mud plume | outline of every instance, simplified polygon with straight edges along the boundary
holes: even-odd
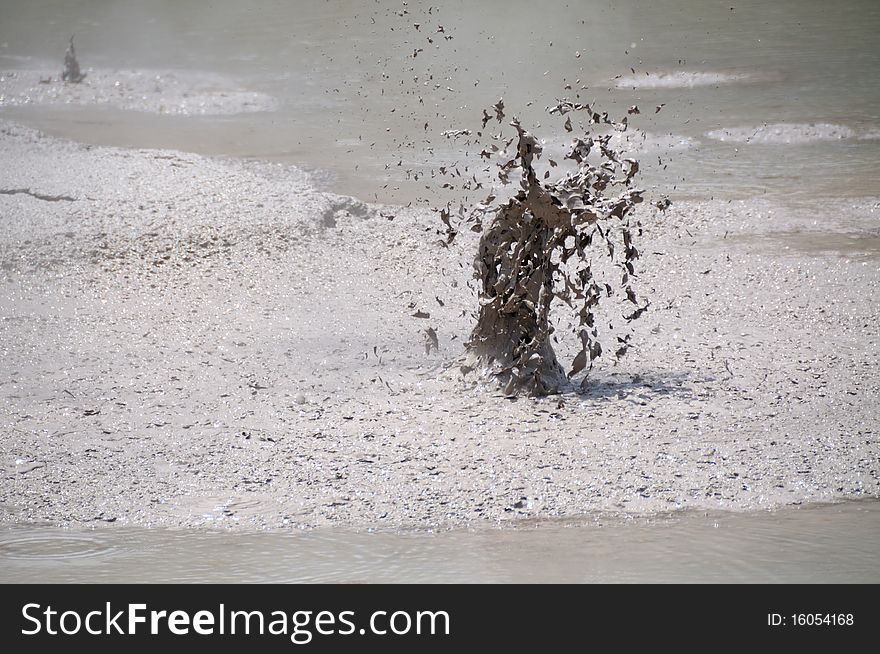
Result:
[[[633,308],[622,317],[629,322],[647,311],[647,303],[640,305],[630,283],[638,253],[632,241],[640,228],[631,224],[630,214],[644,193],[632,185],[640,166],[636,160],[622,157],[609,144],[612,134],[574,138],[565,158],[573,162],[573,169],[550,182],[548,169],[540,179],[535,167],[542,154],[541,143],[514,118],[510,124],[516,131],[516,153],[512,160],[500,165],[499,178],[508,182],[510,172],[518,168],[520,190],[506,201],[492,205],[493,196],[477,211],[471,213],[472,229],[482,233],[474,262],[475,276],[480,286],[478,319],[468,342],[464,372],[499,381],[507,396],[525,392],[538,395],[560,392],[568,380],[590,366],[603,351],[595,312],[602,300],[616,293],[611,284],[598,282],[592,271],[594,256],[607,256],[619,274],[616,285]],[[581,346],[566,374],[553,349],[554,330],[549,317],[555,299],[563,302],[575,313],[574,334]],[[626,130],[626,121],[616,123],[586,105],[562,101],[549,112],[562,115],[572,111],[588,111],[590,124],[607,124],[618,130]],[[628,346],[629,336],[617,338],[615,355],[623,356]],[[493,216],[485,229],[477,215]],[[566,119],[566,130],[571,124],[570,117]],[[442,216],[448,226],[448,213]]]
[[[64,69],[62,73],[62,81],[77,83],[81,82],[85,78],[85,74],[82,73],[76,56],[74,44],[74,37],[71,36],[68,47],[65,54],[64,65]]]

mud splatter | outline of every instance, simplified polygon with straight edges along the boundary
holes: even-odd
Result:
[[[85,74],[81,72],[79,63],[76,56],[74,44],[74,36],[71,36],[67,50],[65,54],[64,67],[62,74],[62,81],[74,83],[79,83],[85,78]]]
[[[509,396],[524,392],[539,395],[559,392],[571,378],[588,368],[603,352],[596,313],[599,303],[615,294],[612,284],[599,282],[593,274],[594,256],[607,256],[618,272],[612,282],[627,300],[632,311],[623,316],[628,322],[641,316],[649,306],[638,299],[631,285],[639,252],[633,244],[634,234],[640,231],[638,223],[632,225],[629,216],[644,192],[632,186],[640,166],[635,159],[625,158],[610,145],[614,133],[587,134],[574,138],[564,158],[574,163],[573,169],[552,180],[549,168],[540,177],[536,166],[543,153],[543,145],[514,118],[510,123],[516,134],[505,142],[503,134],[492,137],[508,146],[517,141],[514,157],[498,164],[498,176],[503,184],[512,183],[511,174],[518,170],[518,190],[512,197],[500,199],[493,193],[460,221],[482,234],[473,268],[480,287],[478,320],[469,340],[462,371],[498,381]],[[581,346],[566,374],[551,345],[555,338],[549,315],[555,299],[567,305],[577,318],[573,331]],[[626,117],[618,122],[588,105],[563,99],[547,110],[552,115],[566,116],[565,130],[573,131],[570,113],[584,112],[590,124],[626,131]],[[460,228],[449,208],[439,211],[450,242]],[[627,352],[629,335],[618,338],[613,350],[619,358]],[[494,109],[501,117],[500,100]],[[504,151],[496,145],[492,151]]]

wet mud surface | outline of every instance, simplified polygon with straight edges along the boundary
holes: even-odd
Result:
[[[798,208],[762,200],[678,202],[661,215],[646,203],[639,206],[645,231],[636,293],[653,299],[651,309],[634,327],[633,348],[620,362],[598,360],[587,384],[544,399],[511,399],[463,383],[453,365],[474,322],[475,294],[469,283],[476,236],[465,232],[450,248],[439,247],[436,215],[318,192],[303,172],[288,166],[214,159],[171,151],[127,150],[77,145],[4,122],[0,139],[0,263],[0,330],[2,334],[0,516],[3,522],[72,525],[208,526],[243,530],[328,525],[381,528],[510,524],[523,519],[579,516],[587,513],[648,514],[684,508],[748,510],[879,495],[877,260],[844,243],[832,252],[800,245],[785,234],[807,230],[834,239],[877,238],[877,199],[835,200]],[[557,350],[570,360],[580,344],[563,340]],[[425,348],[428,328],[436,333],[436,347]]]

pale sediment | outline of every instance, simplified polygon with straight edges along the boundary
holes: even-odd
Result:
[[[290,167],[213,159],[176,152],[88,147],[61,141],[6,123],[0,133],[0,329],[4,364],[0,367],[0,519],[7,521],[256,528],[334,525],[382,528],[496,523],[523,518],[575,517],[597,511],[649,513],[691,507],[738,510],[880,495],[880,462],[877,291],[878,200],[833,200],[798,209],[763,201],[679,203],[660,216],[644,203],[638,294],[651,300],[651,310],[636,325],[629,354],[618,362],[599,358],[586,392],[515,401],[464,386],[446,365],[460,355],[477,302],[468,285],[476,235],[462,233],[450,249],[438,246],[437,218],[428,212],[375,206],[315,191],[306,175]],[[834,243],[827,248],[800,248],[794,231]],[[428,327],[437,329],[439,352],[425,350]],[[562,342],[556,352],[568,362],[577,344]]]
[[[853,139],[868,140],[880,138],[880,133],[876,130],[858,130],[845,125],[822,123],[777,123],[754,126],[725,128],[710,131],[705,134],[706,137],[724,142],[768,144],[798,144],[822,141],[829,141]]]
[[[275,99],[264,93],[238,88],[234,82],[222,76],[207,73],[136,70],[105,70],[87,69],[83,80],[77,83],[63,82],[60,73],[47,70],[11,70],[0,73],[0,107],[31,106],[102,106],[117,109],[183,116],[222,115],[273,110],[278,107]]]
[[[615,83],[617,88],[624,89],[630,88],[659,89],[667,88],[672,89],[690,88],[704,86],[713,86],[744,82],[763,81],[768,78],[747,73],[713,72],[685,71],[671,71],[667,72],[653,72],[638,73],[618,78]]]

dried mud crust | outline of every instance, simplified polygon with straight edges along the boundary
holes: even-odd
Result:
[[[880,494],[878,423],[878,259],[865,243],[877,242],[877,200],[835,199],[800,210],[760,201],[676,203],[660,218],[645,204],[637,293],[651,299],[651,310],[634,326],[633,347],[619,362],[599,359],[584,390],[540,400],[514,399],[463,384],[453,366],[474,323],[475,295],[469,285],[477,235],[463,234],[451,248],[439,248],[436,216],[319,193],[297,169],[204,158],[184,153],[79,146],[5,123],[0,131],[2,191],[0,195],[0,325],[3,364],[0,368],[0,520],[65,524],[124,524],[262,529],[329,525],[384,528],[495,524],[527,518],[572,517],[595,511],[650,513],[690,507],[744,510]],[[849,235],[846,249],[800,250],[789,238],[773,249],[774,233],[837,231]],[[579,344],[563,341],[557,351],[569,360]],[[437,336],[437,347],[425,348],[428,329]]]

